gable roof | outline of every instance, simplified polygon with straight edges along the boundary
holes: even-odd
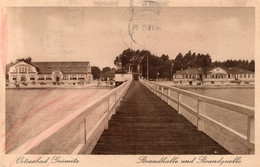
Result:
[[[190,68],[186,69],[182,71],[178,71],[174,74],[203,74],[204,73],[203,68]]]
[[[229,74],[254,74],[254,72],[247,70],[246,70],[239,68],[235,67],[232,67],[228,68],[221,68],[223,69]]]
[[[89,62],[30,62],[34,65],[38,67],[38,69],[37,69],[40,74],[50,74],[54,71],[61,71],[63,73],[86,73],[91,71],[88,71]]]
[[[90,66],[90,63],[88,62],[23,62],[36,67],[37,70],[39,74],[50,74],[54,71],[60,71],[63,73],[69,74],[84,73],[88,73],[92,71],[88,71],[88,66]],[[15,64],[13,63],[11,63],[6,66],[6,73],[8,74],[10,67],[12,67],[12,66],[20,63],[22,62],[19,62]]]
[[[30,62],[22,61],[18,61],[20,62],[14,63],[12,62],[6,65],[6,74],[8,74],[11,67],[15,65],[17,65],[21,63],[23,63],[33,66],[37,69],[37,66],[34,65]]]

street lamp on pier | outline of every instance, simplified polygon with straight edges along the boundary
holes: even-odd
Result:
[[[170,82],[173,78],[173,62],[171,62],[171,71]]]
[[[142,77],[142,61],[144,57],[143,56],[140,60],[140,62],[139,69],[140,67],[139,72],[141,68],[141,79]]]

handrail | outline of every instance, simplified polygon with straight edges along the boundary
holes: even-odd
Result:
[[[162,84],[149,82],[150,81],[140,80],[144,85],[154,93],[162,98],[165,97],[167,102],[171,101],[177,104],[177,110],[179,114],[181,114],[180,107],[184,108],[189,113],[196,117],[197,121],[197,127],[199,131],[204,131],[204,122],[205,122],[229,136],[243,145],[248,149],[248,153],[254,153],[255,148],[255,144],[253,140],[254,130],[253,126],[254,122],[255,115],[255,111],[254,107],[252,107],[236,103],[218,99],[198,94],[174,87],[167,86]],[[248,119],[247,130],[247,134],[245,135],[242,134],[213,119],[208,117],[209,116],[204,115],[203,107],[199,107],[203,104],[201,103],[206,103],[227,109],[245,115]],[[186,105],[180,101],[181,94],[187,96],[197,100],[197,109],[193,109]],[[169,90],[177,92],[177,99],[170,96]],[[167,89],[167,93],[164,93],[163,89]]]
[[[66,131],[67,127],[71,124],[80,124],[80,143],[77,148],[73,152],[73,154],[77,154],[81,152],[83,147],[93,142],[93,136],[97,135],[96,129],[98,129],[102,131],[108,127],[108,122],[112,115],[115,114],[116,107],[119,105],[120,101],[123,97],[132,82],[132,78],[118,87],[110,91],[101,97],[95,100],[71,114],[64,119],[57,123],[52,126],[35,137],[31,139],[25,143],[9,153],[12,154],[24,154],[29,153],[37,147],[41,147],[46,141],[63,131]],[[104,103],[108,106],[105,109],[104,114],[89,132],[88,134],[86,131],[86,117],[94,113],[95,109]]]

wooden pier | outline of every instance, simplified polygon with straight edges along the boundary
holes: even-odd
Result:
[[[253,107],[243,105],[197,94],[181,89],[160,84],[156,82],[140,81],[132,81],[131,79],[121,85],[105,94],[99,98],[76,111],[10,152],[10,154],[93,154],[121,155],[126,154],[138,155],[143,154],[221,154],[254,154],[255,150],[254,136],[255,112]],[[212,110],[207,105],[218,107],[221,114],[224,110],[242,115],[246,120],[245,133],[241,133],[211,117],[206,113]],[[188,97],[195,102],[195,106],[191,107],[182,99]],[[69,145],[69,148],[59,147],[61,145]]]
[[[93,150],[91,154],[230,154],[229,152],[200,130],[199,132],[196,127],[165,102],[155,95],[148,89],[138,81],[133,81],[125,96],[117,110],[115,115],[113,115],[109,122],[108,129],[104,130],[104,131]]]

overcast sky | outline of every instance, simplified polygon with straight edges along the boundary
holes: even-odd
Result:
[[[13,61],[17,58],[22,57],[32,57],[33,61],[90,61],[91,65],[102,67],[108,66],[113,67],[113,60],[125,49],[132,46],[133,49],[147,49],[159,56],[163,54],[168,54],[170,58],[175,58],[179,52],[185,54],[190,50],[198,53],[210,54],[213,61],[217,60],[236,59],[245,59],[250,60],[254,59],[255,35],[254,8],[204,8],[173,7],[169,8],[163,8],[146,11],[137,9],[131,23],[131,14],[128,8],[8,8],[8,30],[9,34],[8,39],[8,62]],[[147,25],[153,25],[158,28],[147,32]],[[132,31],[132,38],[134,41],[131,46],[131,39],[129,33],[129,27]]]

